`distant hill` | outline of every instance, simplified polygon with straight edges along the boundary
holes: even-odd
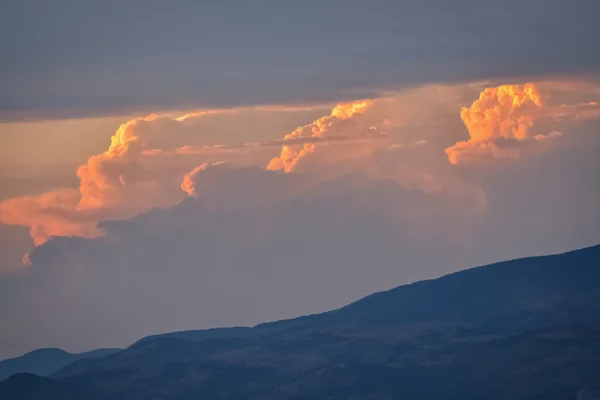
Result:
[[[145,338],[123,351],[100,358],[78,360],[49,375],[54,381],[75,387],[106,391],[123,400],[210,398],[256,400],[379,399],[383,400],[403,398],[430,400],[451,399],[598,400],[600,376],[600,245],[559,255],[519,259],[476,268],[370,295],[345,307],[325,313],[259,325],[253,328],[233,328],[179,332]]]
[[[200,330],[181,331],[148,336],[141,339],[133,344],[135,345],[159,339],[169,338],[182,339],[192,341],[202,341],[217,338],[230,338],[247,337],[253,335],[256,331],[250,327],[231,327],[229,328],[215,328]]]
[[[112,393],[106,393],[97,389],[82,387],[27,373],[20,373],[0,382],[0,393],[2,399],[19,400],[53,400],[57,399],[64,400],[117,400],[120,398]]]
[[[598,323],[600,317],[600,245],[556,255],[522,258],[464,270],[435,279],[422,281],[373,294],[340,309],[325,313],[259,325],[258,328],[269,329],[313,323],[353,320],[376,321],[399,323],[433,321],[443,321],[453,323],[474,323],[502,327],[538,327],[542,324]]]
[[[465,270],[434,279],[422,281],[373,294],[337,310],[285,320],[260,324],[253,328],[247,327],[220,328],[174,332],[149,336],[139,340],[135,345],[148,341],[165,338],[174,338],[196,341],[219,338],[239,338],[250,337],[281,329],[309,324],[349,320],[365,320],[395,322],[441,321],[456,322],[482,322],[504,326],[515,324],[536,326],[541,323],[566,322],[567,318],[574,322],[598,321],[600,317],[600,293],[597,289],[600,285],[600,245],[556,255],[531,257],[506,261]]]
[[[91,359],[116,353],[123,349],[100,349],[77,354],[73,354],[57,348],[43,348],[28,353],[22,356],[5,360],[0,362],[0,381],[14,374],[21,373],[29,373],[44,376],[46,376],[75,361],[82,359]]]

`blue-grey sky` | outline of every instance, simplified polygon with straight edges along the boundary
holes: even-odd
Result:
[[[51,345],[75,352],[105,346],[125,346],[145,335],[176,330],[252,324],[335,308],[375,291],[502,259],[563,251],[600,243],[600,182],[597,178],[600,130],[600,3],[593,1],[297,1],[21,1],[3,1],[0,17],[0,319],[0,358]]]
[[[514,77],[596,72],[600,66],[600,28],[597,23],[600,4],[593,0],[472,1],[334,0],[326,1],[206,1],[114,0],[94,1],[60,0],[53,1],[11,0],[3,2],[0,17],[0,47],[3,61],[0,66],[0,114],[7,119],[103,115],[191,107],[225,107],[251,104],[351,99],[372,95],[379,87],[391,85],[411,85],[433,81],[452,82],[494,77]]]

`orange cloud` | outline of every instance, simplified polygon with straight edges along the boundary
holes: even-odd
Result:
[[[561,136],[561,132],[553,131],[547,134],[534,134],[532,127],[539,121],[561,122],[566,121],[580,121],[600,118],[600,108],[596,101],[590,101],[546,106],[546,102],[537,86],[531,83],[520,85],[506,85],[484,89],[470,107],[462,107],[460,116],[470,135],[469,140],[458,142],[445,150],[451,164],[466,163],[484,159],[519,159],[524,148]],[[577,93],[583,89],[579,86],[568,83],[547,82],[542,84],[545,93],[551,93],[558,88],[567,93]]]
[[[107,150],[91,157],[77,169],[79,188],[46,193],[40,196],[20,197],[0,202],[0,223],[30,227],[35,243],[39,245],[52,236],[74,235],[88,237],[102,234],[95,226],[101,220],[129,218],[158,206],[168,206],[184,198],[184,193],[198,197],[198,182],[216,189],[211,180],[226,168],[229,178],[246,177],[258,172],[249,168],[244,174],[236,175],[224,166],[216,167],[218,161],[226,161],[233,165],[259,165],[268,159],[266,170],[302,173],[315,182],[348,173],[360,173],[371,178],[391,180],[403,188],[417,189],[430,194],[442,195],[450,190],[447,186],[457,186],[430,168],[435,162],[433,152],[419,159],[408,143],[421,144],[426,143],[451,121],[458,123],[455,110],[472,91],[463,87],[435,87],[423,88],[373,100],[361,100],[338,104],[326,115],[298,128],[281,139],[263,142],[219,145],[218,129],[211,140],[188,141],[193,133],[186,128],[195,128],[195,119],[218,112],[204,111],[176,117],[156,115],[133,119],[121,125],[112,136]],[[524,146],[542,143],[561,134],[556,131],[545,135],[536,134],[533,128],[537,121],[548,119],[554,121],[590,119],[600,117],[600,106],[588,98],[565,105],[550,105],[542,95],[548,92],[529,83],[522,85],[507,85],[484,89],[472,105],[461,109],[460,116],[469,133],[469,139],[458,142],[445,150],[451,163],[456,164],[483,159],[519,159]],[[438,161],[447,166],[443,153],[436,152]],[[243,115],[233,110],[220,112],[228,115]],[[279,154],[274,157],[275,147],[280,148]]]
[[[600,105],[596,102],[592,101],[592,102],[572,104],[563,104],[550,109],[545,112],[545,116],[554,120],[559,121],[569,120],[570,121],[582,121],[600,118]]]
[[[385,117],[394,112],[398,104],[391,99],[361,100],[337,104],[329,114],[295,130],[282,139],[261,143],[218,145],[173,145],[173,137],[183,127],[194,126],[194,120],[215,111],[204,111],[176,117],[155,114],[130,120],[121,125],[112,136],[107,150],[91,157],[78,168],[79,189],[46,193],[40,196],[20,197],[0,203],[0,221],[7,224],[29,226],[36,245],[42,244],[52,236],[72,235],[90,237],[102,234],[95,226],[102,220],[128,218],[158,206],[168,206],[183,198],[183,191],[190,195],[197,195],[196,180],[205,181],[218,172],[200,173],[217,161],[228,161],[238,165],[256,164],[259,160],[249,152],[269,159],[267,170],[307,172],[313,177],[322,178],[353,170],[357,165],[364,172],[372,173],[378,168],[368,161],[381,142],[375,139],[388,138],[381,130],[390,126]],[[418,178],[429,192],[436,189],[430,178]],[[397,180],[404,185],[412,185],[415,177]],[[271,159],[274,146],[281,148],[279,156]],[[229,115],[242,115],[233,110],[220,112]],[[185,175],[200,162],[204,164]],[[412,175],[402,169],[401,175]],[[186,139],[185,134],[177,140]]]
[[[542,104],[541,97],[536,87],[530,83],[522,85],[504,85],[497,87],[484,89],[477,100],[472,103],[471,107],[462,107],[460,115],[469,133],[470,138],[466,141],[459,142],[446,149],[449,161],[454,164],[472,161],[479,158],[488,157],[499,159],[515,159],[519,157],[519,150],[513,147],[500,145],[512,141],[522,141],[532,137],[531,128],[541,113],[540,108]]]
[[[95,228],[96,223],[82,214],[76,215],[76,210],[81,197],[77,190],[67,189],[34,196],[26,196],[10,199],[0,203],[0,221],[5,224],[31,227],[30,233],[36,245],[42,244],[52,236],[81,236],[92,237],[98,234]]]
[[[306,160],[316,157],[318,147],[323,153],[319,160],[321,165],[333,162],[337,162],[369,154],[373,151],[370,146],[366,146],[362,143],[354,146],[330,146],[326,143],[319,146],[316,142],[308,142],[298,145],[298,141],[305,139],[309,140],[342,137],[349,138],[373,138],[381,135],[377,128],[367,123],[363,115],[375,103],[371,100],[358,100],[353,102],[337,104],[329,115],[320,118],[310,124],[300,127],[284,137],[284,142],[288,141],[295,144],[283,145],[280,155],[272,159],[267,166],[267,170],[283,170],[287,172],[296,171],[306,167]]]
[[[185,175],[183,181],[180,188],[190,196],[197,196],[196,185],[196,178],[201,172],[207,170],[210,164],[204,163],[201,165],[196,167],[191,171]]]
[[[195,112],[176,117],[153,114],[145,117],[135,118],[120,125],[112,136],[107,150],[91,157],[77,169],[79,189],[60,190],[36,196],[19,197],[0,202],[0,223],[30,227],[30,233],[36,245],[42,244],[52,236],[74,236],[93,237],[103,233],[96,228],[97,223],[103,220],[128,218],[158,206],[168,206],[184,198],[180,183],[186,173],[200,161],[213,162],[234,158],[238,164],[245,164],[257,157],[243,156],[242,152],[268,152],[266,157],[272,157],[272,148],[282,146],[279,142],[233,145],[197,145],[178,147],[177,143],[190,138],[196,123],[206,116],[220,114],[226,116],[243,115],[243,109],[227,110],[212,110]],[[291,111],[295,107],[254,107],[248,110]],[[309,110],[315,106],[299,107],[298,110]],[[330,140],[344,140],[344,138],[333,138]],[[215,139],[213,134],[208,141]]]
[[[102,233],[95,227],[100,220],[111,218],[127,218],[156,206],[171,203],[180,198],[180,192],[166,190],[167,185],[177,187],[177,179],[165,180],[157,171],[148,168],[144,153],[148,145],[165,133],[165,129],[158,129],[155,125],[162,123],[180,123],[176,119],[166,116],[151,115],[143,118],[136,118],[121,125],[112,137],[110,145],[107,151],[89,158],[87,162],[78,168],[77,173],[80,181],[79,188],[55,191],[36,196],[17,197],[0,203],[0,222],[11,225],[27,226],[31,228],[30,233],[36,245],[42,244],[52,236],[75,236],[92,237]],[[183,117],[183,121],[202,114],[191,114]],[[188,169],[187,165],[181,175]]]
[[[479,99],[474,102],[470,108],[462,107],[461,112],[461,118],[467,127],[472,141],[480,141],[489,139],[506,138],[525,139],[528,135],[528,130],[532,126],[541,104],[541,98],[535,86],[530,83],[523,85],[505,85],[494,88],[487,88],[481,92]]]
[[[107,150],[91,157],[77,169],[79,188],[45,193],[39,196],[18,197],[0,203],[0,222],[12,225],[28,226],[36,245],[42,244],[52,236],[75,236],[92,237],[102,233],[95,226],[103,219],[128,218],[155,207],[169,205],[183,198],[182,187],[189,195],[193,189],[189,175],[183,176],[200,160],[212,162],[235,157],[243,165],[248,158],[241,157],[241,152],[266,151],[271,148],[280,146],[287,139],[265,143],[251,143],[236,145],[187,146],[170,148],[160,148],[166,136],[172,141],[174,132],[194,123],[194,119],[219,112],[234,115],[237,110],[196,112],[177,117],[155,114],[130,120],[122,124],[112,136]],[[335,134],[323,119],[320,129],[333,132],[331,137],[325,138],[318,135],[294,138],[289,140],[299,146],[311,147],[318,141],[332,142],[353,140],[355,138]],[[334,110],[331,123],[349,118],[370,105],[369,100],[338,105]]]
[[[332,110],[331,115],[340,119],[347,119],[351,118],[354,114],[363,114],[369,108],[373,106],[374,102],[371,100],[357,100],[352,102],[342,103],[337,104]]]

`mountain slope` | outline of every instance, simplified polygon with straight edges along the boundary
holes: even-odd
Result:
[[[518,259],[465,270],[432,280],[423,281],[374,294],[334,312],[337,317],[345,318],[378,319],[409,321],[437,320],[483,322],[487,324],[514,322],[525,322],[526,317],[541,320],[542,316],[564,322],[571,319],[581,322],[597,321],[600,304],[600,245],[588,248],[555,255]],[[522,317],[521,321],[508,321],[513,318]]]
[[[219,338],[235,338],[252,336],[255,332],[251,327],[232,327],[228,328],[217,328],[198,330],[181,331],[162,334],[153,335],[145,337],[133,344],[136,345],[149,341],[166,338],[172,338],[198,342],[210,339]]]
[[[76,361],[51,375],[57,382],[111,393],[126,400],[215,398],[226,399],[388,399],[405,398],[430,400],[449,399],[594,399],[600,377],[600,245],[559,255],[519,259],[476,268],[374,294],[340,309],[321,314],[264,324],[255,327],[181,332],[142,339],[124,351],[97,359]]]
[[[262,329],[278,329],[308,324],[353,320],[380,321],[399,323],[435,321],[485,323],[485,324],[534,326],[538,323],[594,322],[600,320],[600,245],[556,255],[524,258],[468,269],[438,278],[401,286],[387,291],[375,293],[339,309],[324,313],[258,325]]]
[[[0,381],[14,374],[21,373],[29,373],[44,376],[48,375],[71,363],[81,359],[91,359],[116,353],[123,349],[99,349],[88,352],[76,354],[69,353],[57,348],[46,348],[36,350],[19,357],[0,361]]]
[[[32,374],[25,373],[21,373],[12,376],[4,381],[0,382],[0,393],[2,399],[29,400],[53,400],[57,399],[64,400],[117,400],[120,398],[112,393],[105,393],[99,390],[90,388],[82,387],[58,381]]]
[[[135,343],[164,338],[177,338],[192,341],[201,341],[218,338],[240,338],[256,336],[271,331],[309,324],[349,320],[363,320],[405,322],[440,320],[456,322],[467,321],[503,324],[520,323],[534,326],[545,318],[547,323],[562,321],[567,318],[581,322],[598,320],[600,311],[600,245],[555,255],[521,258],[468,269],[438,278],[400,286],[390,290],[372,294],[337,310],[285,320],[260,324],[253,328],[241,327],[183,331],[148,336]]]

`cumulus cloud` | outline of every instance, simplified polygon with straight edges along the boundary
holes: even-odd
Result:
[[[64,236],[92,236],[96,233],[94,221],[86,221],[84,217],[72,222],[70,217],[74,215],[80,199],[79,192],[67,189],[54,192],[45,193],[39,196],[26,196],[10,199],[0,203],[0,221],[6,224],[17,225],[23,225],[31,227],[31,235],[37,245],[44,243],[51,235]]]
[[[552,131],[548,133],[535,133],[533,127],[539,120],[550,119],[554,121],[567,120],[583,120],[596,118],[600,117],[600,109],[595,102],[580,104],[561,105],[553,107],[545,107],[541,93],[533,83],[528,83],[521,85],[504,85],[484,89],[478,99],[474,101],[470,107],[462,107],[460,115],[469,133],[469,140],[458,142],[445,150],[451,163],[455,164],[494,159],[518,160],[524,150],[536,144],[561,135],[560,131]]]
[[[74,235],[90,237],[100,234],[95,226],[98,221],[109,218],[126,218],[153,207],[166,204],[179,198],[169,188],[168,181],[159,179],[161,172],[148,167],[143,152],[154,139],[165,133],[156,129],[156,125],[172,119],[165,116],[150,115],[144,118],[137,118],[122,124],[111,138],[111,143],[107,151],[89,158],[87,162],[78,168],[77,173],[80,182],[78,190],[61,190],[36,196],[15,198],[0,203],[0,221],[7,224],[30,226],[32,236],[36,244],[41,244],[52,236]]]
[[[451,232],[462,239],[470,229],[464,222],[474,220],[466,203],[452,204],[443,197],[431,196],[420,190],[405,189],[385,179],[374,179],[357,173],[317,182],[302,174],[267,170],[258,166],[235,167],[227,164],[205,164],[188,175],[185,186],[192,195],[172,207],[156,209],[126,220],[102,222],[105,236],[92,239],[54,237],[32,251],[30,276],[17,284],[21,293],[33,293],[29,300],[15,304],[8,316],[0,306],[0,321],[11,324],[14,332],[34,331],[44,335],[44,340],[70,348],[78,348],[93,340],[95,345],[132,342],[147,333],[181,329],[248,324],[336,307],[381,288],[382,278],[397,281],[399,270],[405,280],[419,279],[428,263],[438,265],[431,256],[418,260],[434,242],[437,250],[430,255],[451,254],[446,249],[460,247],[455,240],[440,240]],[[32,330],[33,319],[15,321],[13,311],[32,316],[42,300],[53,306],[55,318],[35,318],[38,329]],[[63,343],[59,333],[68,328],[75,338],[69,343]],[[111,332],[101,329],[111,319]],[[454,208],[463,210],[460,216]]]
[[[594,173],[600,142],[595,130],[578,121],[593,122],[593,99],[558,96],[549,84],[483,88],[468,84],[451,87],[436,85],[390,93],[381,97],[335,105],[273,138],[264,136],[254,142],[241,135],[235,142],[222,143],[197,126],[215,114],[188,114],[184,117],[152,116],[132,120],[118,128],[107,151],[95,156],[79,168],[80,188],[6,200],[0,204],[0,221],[30,227],[38,245],[28,256],[32,266],[0,282],[1,303],[0,324],[13,326],[14,341],[26,343],[16,336],[23,332],[38,332],[53,345],[72,345],[81,350],[88,345],[124,345],[146,334],[169,330],[253,323],[336,307],[370,292],[495,260],[560,250],[590,244],[597,240],[600,229],[596,211],[600,193]],[[472,153],[478,157],[511,158],[506,154],[487,154],[477,147],[493,143],[492,151],[523,151],[522,143],[549,144],[549,151],[522,158],[520,163],[490,163],[483,167],[452,168],[445,150],[464,136],[466,125],[472,139],[452,147],[461,163]],[[39,313],[48,303],[56,310],[52,318]],[[65,328],[81,339],[64,343]],[[101,328],[109,322],[113,328],[109,334]],[[229,112],[230,118],[241,118],[240,112]],[[576,209],[564,205],[577,203]]]
[[[189,171],[201,163],[212,163],[226,161],[235,165],[263,164],[264,155],[282,147],[280,156],[272,159],[266,169],[312,173],[320,170],[318,175],[337,174],[355,169],[342,169],[340,165],[361,165],[357,160],[367,160],[386,137],[381,128],[383,121],[380,116],[367,118],[362,114],[375,103],[370,99],[335,105],[329,115],[320,118],[277,140],[237,144],[210,144],[216,138],[210,132],[193,132],[197,123],[218,113],[224,113],[235,119],[240,113],[235,110],[194,112],[177,117],[155,114],[130,120],[122,124],[111,138],[109,148],[104,152],[90,157],[87,162],[78,168],[79,189],[44,193],[40,196],[20,197],[0,203],[0,221],[7,224],[28,226],[36,245],[42,244],[52,236],[76,236],[93,237],[103,233],[96,225],[102,220],[128,218],[156,207],[172,205],[184,197],[181,187],[188,192]],[[192,132],[197,136],[209,136],[208,144],[185,144],[193,137]],[[288,107],[280,107],[279,112],[288,111]]]
[[[374,102],[369,100],[358,100],[353,102],[339,104],[334,108],[329,116],[325,116],[307,125],[300,127],[293,132],[285,136],[284,140],[291,143],[283,146],[280,156],[274,158],[269,162],[268,169],[273,170],[283,170],[287,172],[298,171],[308,171],[315,167],[326,169],[328,164],[338,164],[343,161],[367,156],[373,152],[374,147],[362,144],[337,146],[319,145],[315,142],[304,143],[303,145],[293,145],[294,141],[303,140],[334,138],[340,136],[349,137],[357,139],[368,139],[383,135],[376,126],[371,125],[368,120],[364,117],[364,113],[368,108],[373,107]]]
[[[36,245],[43,243],[53,236],[72,236],[94,237],[103,233],[97,227],[98,222],[107,219],[128,218],[155,207],[171,205],[185,197],[179,186],[184,175],[201,162],[229,161],[239,165],[258,162],[272,154],[275,147],[281,145],[274,141],[254,144],[218,144],[219,140],[231,140],[221,135],[262,115],[267,118],[280,113],[311,113],[315,106],[299,107],[274,106],[231,110],[195,112],[177,116],[155,114],[130,120],[122,124],[112,136],[107,150],[91,157],[77,169],[78,188],[48,192],[38,196],[19,197],[0,202],[0,223],[30,227],[32,236]],[[227,120],[238,118],[241,122],[228,127]],[[270,123],[256,123],[257,129],[263,129]],[[281,124],[270,122],[276,128]]]
[[[462,107],[460,115],[462,120],[467,128],[470,138],[466,141],[461,141],[446,149],[449,161],[454,164],[471,161],[483,158],[504,159],[519,159],[519,149],[516,143],[531,138],[530,130],[540,113],[541,99],[536,87],[529,83],[524,85],[504,85],[493,88],[487,88],[482,91],[478,99],[474,101],[470,107]]]
[[[97,224],[103,220],[129,218],[157,207],[168,207],[183,199],[186,193],[197,194],[195,177],[221,176],[215,172],[244,165],[265,166],[267,171],[308,175],[316,182],[323,182],[348,174],[360,174],[375,179],[384,178],[406,189],[414,189],[438,196],[448,195],[458,186],[467,187],[457,178],[447,174],[436,151],[448,139],[440,134],[458,120],[457,110],[473,92],[473,85],[443,86],[430,85],[422,88],[386,94],[382,97],[336,104],[328,114],[300,127],[279,139],[255,142],[218,144],[219,136],[209,130],[198,132],[198,127],[207,119],[222,115],[221,124],[228,119],[247,118],[248,110],[199,111],[177,117],[154,114],[125,122],[115,132],[106,151],[91,157],[78,168],[79,188],[45,193],[39,196],[20,197],[0,202],[0,219],[3,223],[30,227],[36,245],[42,244],[52,236],[73,236],[93,237],[103,234]],[[525,148],[543,144],[562,134],[557,129],[539,133],[534,129],[537,122],[549,121],[568,122],[598,118],[600,107],[588,95],[575,103],[554,103],[544,100],[548,92],[568,92],[564,83],[544,82],[541,91],[535,84],[507,85],[485,88],[471,106],[460,109],[460,118],[467,128],[470,137],[445,149],[449,161],[454,164],[486,159],[519,159]],[[290,107],[259,107],[269,113],[288,112]],[[479,195],[478,209],[485,209],[485,195]],[[268,157],[279,148],[279,156]]]
[[[42,335],[46,344],[78,349],[93,345],[126,345],[147,334],[173,330],[258,323],[337,307],[371,292],[505,258],[553,252],[594,243],[600,231],[596,210],[600,192],[591,168],[600,145],[594,132],[588,132],[583,150],[574,142],[560,152],[549,153],[490,170],[466,169],[468,176],[455,175],[440,147],[437,167],[425,145],[391,150],[376,156],[381,171],[374,175],[360,170],[319,179],[301,172],[272,171],[256,165],[239,167],[230,163],[203,163],[181,180],[190,196],[171,207],[154,209],[130,219],[101,223],[106,236],[93,239],[54,237],[30,253],[33,266],[27,279],[12,283],[19,293],[27,293],[27,301],[5,301],[11,308],[0,308],[0,322],[13,326],[12,332],[38,332],[38,338],[19,339],[30,346],[39,346]],[[51,318],[39,313],[49,303],[54,311]],[[15,313],[39,317],[19,320]],[[565,204],[575,204],[579,207],[565,209]],[[101,329],[110,322],[111,332]],[[0,291],[7,298],[9,291]]]

